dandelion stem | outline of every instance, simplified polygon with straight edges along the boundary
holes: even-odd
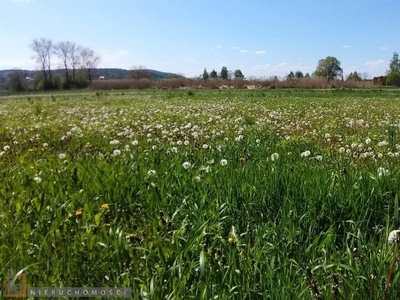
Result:
[[[397,255],[399,247],[399,243],[396,243],[396,247],[394,253],[393,259],[389,272],[385,288],[385,292],[384,295],[383,300],[386,300],[390,283],[393,272],[395,265],[397,257]]]

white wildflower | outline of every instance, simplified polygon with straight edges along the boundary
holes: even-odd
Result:
[[[271,160],[274,161],[278,160],[279,158],[279,154],[278,153],[275,153],[271,154]]]
[[[300,154],[302,158],[303,157],[307,157],[310,156],[311,152],[307,150],[305,151]]]
[[[121,153],[121,151],[117,149],[113,151],[113,155],[116,156],[120,155]]]
[[[378,175],[379,177],[386,176],[390,175],[390,171],[389,170],[382,167],[379,167],[377,170]]]
[[[183,168],[185,169],[189,169],[191,166],[192,165],[188,162],[184,162],[182,165]]]
[[[60,153],[59,156],[60,159],[65,159],[66,155],[65,153]]]
[[[226,166],[228,163],[229,162],[225,159],[222,159],[220,162],[221,166]]]

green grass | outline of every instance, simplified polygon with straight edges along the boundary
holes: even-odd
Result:
[[[387,241],[389,231],[399,228],[400,161],[400,96],[396,90],[316,90],[208,91],[198,90],[190,94],[186,91],[95,92],[6,97],[0,99],[0,279],[4,280],[9,268],[27,272],[28,286],[75,287],[133,287],[133,299],[382,299],[394,249]],[[397,298],[400,276],[396,265],[387,299]],[[190,169],[183,168],[184,162],[190,162]]]

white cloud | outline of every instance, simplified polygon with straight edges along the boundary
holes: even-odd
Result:
[[[379,50],[385,51],[386,49],[387,51],[387,47],[383,46],[378,48],[380,49]]]
[[[232,49],[237,50],[239,51],[237,52],[244,53],[248,53],[249,51],[245,49],[242,49],[236,46],[233,46]]]
[[[384,75],[385,72],[387,67],[388,67],[389,63],[384,60],[380,59],[379,60],[373,61],[367,61],[365,64],[366,67],[365,70],[369,75],[373,77],[376,76]]]
[[[259,50],[255,52],[255,54],[260,55],[267,54],[268,52],[264,50]]]
[[[365,63],[366,66],[374,68],[377,68],[385,66],[388,64],[387,62],[381,59],[374,61],[369,61]]]
[[[347,48],[347,49],[352,47],[348,45],[343,45],[343,48]]]
[[[218,45],[214,48],[218,49],[222,49],[222,45]]]

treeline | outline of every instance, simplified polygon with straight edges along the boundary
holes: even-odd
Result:
[[[12,91],[17,92],[27,90],[43,90],[60,89],[83,88],[87,87],[93,79],[94,73],[97,66],[101,59],[100,55],[93,50],[87,47],[83,47],[69,41],[54,42],[54,40],[42,38],[33,40],[30,46],[34,53],[34,57],[39,67],[40,71],[32,78],[24,77],[17,69],[10,74],[8,87]],[[53,74],[53,67],[55,66],[62,66],[63,76]]]
[[[228,70],[226,66],[223,66],[219,74],[213,69],[209,74],[206,68],[204,68],[203,74],[197,78],[201,78],[206,81],[210,79],[220,79],[225,80],[238,79],[242,79],[245,77],[241,70],[237,69],[233,72]]]

